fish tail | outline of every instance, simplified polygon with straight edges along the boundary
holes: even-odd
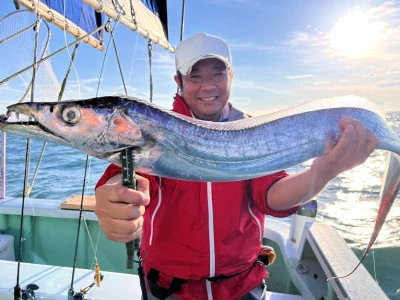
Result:
[[[372,235],[371,236],[370,241],[365,251],[367,254],[370,249],[375,241],[383,225],[390,210],[399,190],[400,184],[400,153],[389,152],[387,160],[387,167],[384,174],[380,196],[381,202],[378,210],[378,214],[376,220]]]
[[[354,273],[361,264],[369,252],[377,237],[385,221],[395,199],[399,190],[400,184],[400,153],[389,152],[387,159],[387,165],[383,179],[380,195],[381,202],[379,207],[377,216],[372,234],[368,245],[361,258],[359,262],[351,272],[347,275],[328,278],[328,280],[339,278],[344,278],[349,276]]]

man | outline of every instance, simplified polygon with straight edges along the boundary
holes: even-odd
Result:
[[[100,225],[108,239],[120,242],[130,241],[142,235],[141,250],[150,299],[162,298],[173,299],[261,299],[265,290],[264,279],[267,275],[265,268],[257,261],[261,248],[265,214],[283,218],[295,212],[298,206],[307,202],[319,193],[329,181],[340,173],[364,162],[378,144],[376,139],[359,121],[344,117],[338,122],[342,130],[342,135],[337,145],[328,145],[326,154],[314,160],[310,168],[292,175],[282,171],[256,179],[233,182],[192,182],[145,175],[139,176],[138,191],[130,190],[121,186],[121,167],[110,165],[96,187],[96,211]],[[173,111],[195,118],[218,122],[235,120],[248,117],[229,103],[232,79],[234,75],[229,47],[221,38],[201,33],[179,43],[175,55],[177,74],[174,79],[180,89],[173,102]]]

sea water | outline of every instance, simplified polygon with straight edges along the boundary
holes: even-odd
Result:
[[[385,164],[387,151],[375,151],[364,164],[342,174],[330,182],[324,191],[317,196],[318,204],[317,221],[332,225],[352,248],[358,257],[361,257],[371,235],[376,217],[379,204],[379,195]],[[73,195],[81,195],[83,188],[86,195],[93,195],[95,184],[102,174],[108,163],[98,159],[89,157],[77,150],[52,144],[47,144],[37,174],[35,170],[41,154],[43,142],[31,140],[31,149],[28,186],[31,186],[34,178],[31,198],[59,199],[65,199]],[[392,299],[400,299],[400,196],[398,196],[378,237],[364,264],[388,296]],[[26,139],[13,135],[7,134],[7,144],[6,195],[10,197],[21,197],[23,192],[27,143]],[[400,136],[400,112],[388,113],[389,123]],[[310,161],[304,164],[287,170],[289,173],[294,172],[310,165]],[[85,167],[87,158],[89,167],[86,171],[85,178]]]

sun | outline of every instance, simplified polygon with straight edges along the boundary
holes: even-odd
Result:
[[[383,38],[384,25],[382,22],[372,21],[368,15],[358,12],[353,12],[339,19],[331,30],[330,35],[331,44],[340,55],[356,57],[367,56],[370,54],[373,49],[377,47],[379,43]]]

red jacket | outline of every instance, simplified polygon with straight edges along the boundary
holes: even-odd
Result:
[[[150,180],[150,194],[151,200],[145,211],[141,248],[144,269],[146,273],[152,268],[160,271],[159,285],[169,287],[173,277],[189,279],[174,296],[180,299],[234,299],[242,296],[259,285],[268,274],[261,264],[255,263],[260,251],[263,234],[265,213],[276,217],[285,217],[295,212],[297,207],[286,211],[274,211],[267,206],[266,197],[269,188],[273,183],[288,175],[284,170],[276,173],[256,179],[232,182],[199,182],[185,181],[140,174]],[[108,179],[121,172],[121,167],[111,164],[106,170],[96,187],[103,185]],[[173,110],[191,117],[191,112],[181,97],[177,95],[173,104]],[[205,280],[209,277],[222,276],[236,275],[230,278],[213,281]],[[239,115],[237,110],[231,107],[231,115]]]

